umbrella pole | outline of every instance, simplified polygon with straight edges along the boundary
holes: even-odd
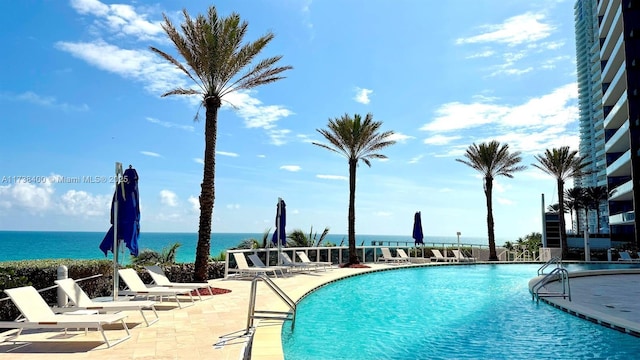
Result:
[[[113,300],[117,302],[118,296],[119,285],[118,264],[118,198],[117,194],[120,177],[123,173],[122,163],[117,162],[115,163],[116,169],[115,173],[116,175],[116,184],[114,202],[113,227],[114,226],[113,253]]]
[[[281,204],[282,200],[279,196],[278,200],[277,211],[277,224],[276,228],[277,234],[276,238],[277,238],[278,251],[277,262],[276,260],[276,265],[280,265],[281,243],[280,235],[281,219]]]

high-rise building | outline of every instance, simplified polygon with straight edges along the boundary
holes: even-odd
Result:
[[[607,186],[609,191],[609,224],[612,242],[621,241],[639,246],[637,231],[640,227],[640,45],[640,0],[587,0],[578,2],[583,3],[582,9],[586,9],[589,3],[596,3],[596,18],[598,30],[598,42],[592,45],[592,50],[599,52],[599,63],[601,94],[593,94],[592,101],[595,116],[599,110],[597,103],[601,102],[604,133],[604,144]],[[595,147],[590,151],[595,151],[596,173],[599,174],[598,161],[598,126],[598,116],[593,119]],[[594,68],[599,64],[594,63],[590,75],[596,78]],[[601,179],[596,175],[596,183]]]
[[[579,108],[580,138],[579,153],[586,165],[583,175],[575,179],[574,186],[584,188],[599,186],[607,187],[605,144],[604,114],[602,105],[603,91],[601,77],[601,58],[597,0],[577,0],[574,9],[575,22],[576,54]],[[606,202],[602,202],[598,211],[591,211],[587,220],[583,212],[579,213],[576,221],[579,226],[578,233],[582,232],[588,223],[588,233],[609,233],[608,207]]]

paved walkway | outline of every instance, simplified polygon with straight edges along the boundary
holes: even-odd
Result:
[[[212,296],[189,307],[181,309],[167,301],[158,311],[161,320],[147,328],[138,312],[129,312],[128,323],[131,329],[131,339],[107,349],[98,332],[70,331],[68,335],[57,331],[33,332],[20,336],[18,344],[6,341],[0,333],[0,359],[89,359],[93,360],[116,359],[240,359],[246,344],[247,337],[243,336],[247,321],[248,302],[251,282],[247,280],[211,280],[213,286],[232,290],[231,293]],[[571,279],[572,302],[556,298],[548,300],[565,309],[576,308],[580,314],[616,324],[621,324],[631,331],[640,332],[640,277],[640,273],[605,276],[594,276]],[[283,278],[274,279],[275,283],[295,301],[312,289],[324,283],[363,272],[389,268],[393,265],[372,264],[370,269],[334,269],[324,272],[299,273]],[[281,322],[263,321],[258,323],[252,349],[252,359],[269,360],[283,359],[280,337]],[[286,310],[286,306],[263,283],[259,283],[256,310]],[[121,331],[114,330],[114,337],[119,336]]]
[[[628,333],[635,336],[640,336],[640,283],[640,268],[631,270],[618,270],[614,275],[606,271],[586,271],[579,273],[572,273],[569,281],[571,293],[571,300],[558,297],[541,298],[541,300],[579,317]],[[561,284],[555,282],[547,285],[548,290],[556,293],[561,292]]]

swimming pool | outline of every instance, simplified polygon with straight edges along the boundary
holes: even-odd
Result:
[[[434,266],[383,271],[349,278],[327,285],[308,295],[298,304],[295,331],[291,332],[289,326],[283,326],[283,349],[286,360],[325,359],[387,359],[394,360],[417,359],[567,359],[590,358],[625,359],[636,357],[640,350],[640,339],[578,318],[548,305],[532,301],[527,286],[528,280],[535,276],[540,265],[496,265]],[[583,265],[566,265],[569,271],[584,270],[590,268]]]

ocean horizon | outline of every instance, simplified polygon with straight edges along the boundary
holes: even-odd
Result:
[[[106,255],[98,248],[106,233],[102,232],[41,231],[40,231],[0,231],[0,262],[7,261],[46,259],[113,259],[112,253]],[[194,263],[198,233],[183,233],[141,232],[138,243],[140,251],[147,249],[161,251],[176,243],[181,244],[176,253],[176,262],[183,263]],[[210,255],[217,256],[228,249],[236,247],[241,241],[254,238],[261,241],[263,233],[212,233]],[[411,235],[356,235],[356,244],[372,245],[375,241],[413,243]],[[457,236],[425,236],[424,241],[425,245],[436,244],[452,244],[457,243]],[[461,244],[468,245],[488,245],[486,237],[460,237]],[[324,241],[329,241],[337,245],[347,245],[347,234],[328,234]],[[119,258],[126,263],[130,256],[127,249],[123,247],[126,252],[120,252]],[[502,245],[504,241],[496,239],[496,245]]]

